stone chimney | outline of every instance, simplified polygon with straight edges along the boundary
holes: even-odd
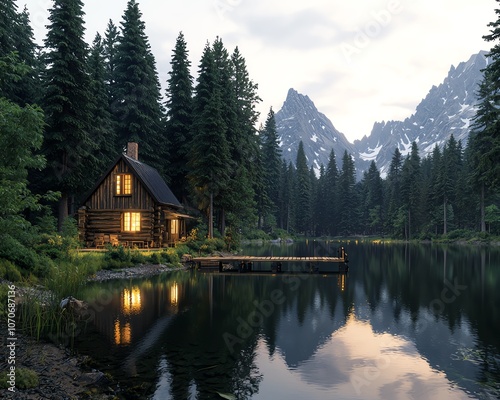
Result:
[[[138,161],[138,143],[134,142],[128,142],[127,144],[127,148],[126,155],[131,158]]]

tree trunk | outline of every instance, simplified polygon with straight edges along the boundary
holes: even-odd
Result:
[[[412,211],[408,210],[408,234],[407,239],[408,241],[411,240],[411,212]]]
[[[213,238],[213,194],[211,191],[210,194],[209,212],[208,219],[208,238]]]
[[[485,192],[484,183],[481,184],[480,203],[480,216],[481,232],[486,232],[485,213]]]
[[[290,205],[287,205],[286,210],[286,233],[288,233],[290,228]]]
[[[444,199],[443,204],[444,211],[443,209],[443,234],[446,235],[447,233],[447,199],[445,195]]]
[[[66,193],[62,193],[58,205],[58,231],[61,232],[62,230],[64,220],[68,217],[68,194]]]
[[[223,207],[220,212],[220,232],[223,237],[225,234],[226,225],[225,218],[225,211]]]

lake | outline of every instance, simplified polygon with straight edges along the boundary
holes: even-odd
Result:
[[[152,278],[114,281],[89,286],[85,294],[93,318],[85,333],[78,336],[76,346],[79,353],[92,355],[102,371],[110,373],[137,398],[154,399],[354,399],[500,399],[500,248],[451,245],[392,244],[309,240],[291,244],[246,245],[243,253],[253,255],[336,256],[339,246],[345,247],[350,259],[348,274],[327,273],[337,269],[334,265],[320,265],[318,274],[211,273],[192,271],[177,271]],[[283,271],[302,269],[299,265],[283,265]],[[268,269],[272,266],[262,264],[254,268]]]

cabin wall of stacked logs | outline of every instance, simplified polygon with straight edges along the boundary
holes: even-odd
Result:
[[[79,209],[78,217],[79,239],[88,247],[92,247],[96,235],[103,234],[118,234],[120,242],[136,241],[153,242],[155,246],[161,246],[163,215],[162,207],[156,204],[136,176],[132,174],[132,194],[125,196],[115,196],[116,175],[122,173],[132,173],[124,162],[120,161],[91,195],[83,207]],[[124,212],[141,212],[141,227],[140,232],[124,232],[122,216]]]

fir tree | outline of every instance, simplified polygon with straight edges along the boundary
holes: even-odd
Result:
[[[94,180],[98,178],[107,167],[108,167],[118,154],[118,147],[116,144],[116,137],[110,109],[109,99],[106,81],[105,52],[103,42],[100,34],[96,34],[91,50],[89,60],[89,68],[92,81],[91,86],[92,101],[90,107],[93,122],[91,126],[90,133],[91,137],[97,148],[96,166],[91,171],[94,176]],[[85,168],[89,169],[87,164]]]
[[[401,190],[402,170],[403,159],[401,153],[397,147],[393,154],[391,161],[387,178],[387,229],[392,232],[396,232],[396,235],[399,235],[398,215],[399,215],[402,202],[400,190]]]
[[[304,150],[303,142],[300,141],[298,149],[296,165],[296,203],[297,201],[296,227],[299,232],[307,234],[311,231],[311,220],[312,216],[311,203],[311,182],[306,156]]]
[[[0,4],[0,57],[4,57],[15,50],[15,37],[14,32],[17,30],[16,25],[18,21],[17,5],[15,0],[3,0]],[[16,76],[16,80],[20,78],[20,76]],[[3,73],[7,73],[9,72],[4,70]]]
[[[286,162],[284,162],[283,181],[284,205],[285,223],[284,228],[288,232],[297,231],[296,225],[297,205],[297,172],[293,165],[291,160],[286,168]]]
[[[116,63],[114,80],[116,84],[116,98],[113,103],[112,111],[116,122],[118,135],[117,139],[120,147],[125,148],[127,142],[138,142],[140,146],[140,156],[141,160],[157,169],[161,174],[165,172],[166,153],[168,145],[164,132],[160,88],[155,62],[145,30],[145,24],[141,19],[142,15],[135,0],[130,0],[125,11],[121,25],[121,33],[116,49]]]
[[[275,116],[272,107],[269,111],[264,127],[260,132],[261,148],[263,167],[263,171],[264,189],[266,197],[269,201],[267,211],[271,213],[277,217],[277,213],[280,194],[280,187],[275,183],[280,181],[281,166],[281,150],[279,144],[279,139],[276,126]]]
[[[225,136],[229,147],[230,157],[227,165],[229,177],[227,184],[220,190],[217,201],[219,208],[218,227],[220,232],[224,235],[226,224],[226,216],[232,212],[236,212],[240,206],[239,201],[242,197],[252,195],[247,191],[253,189],[248,186],[247,178],[248,176],[247,171],[241,171],[246,168],[245,150],[247,142],[245,141],[244,132],[241,124],[239,124],[237,112],[237,103],[235,86],[233,81],[234,77],[233,65],[225,48],[221,38],[217,37],[212,46],[212,51],[214,63],[214,72],[215,82],[220,93],[221,99],[224,99],[220,105],[221,114],[225,127]],[[235,179],[238,175],[241,179]]]
[[[413,233],[415,233],[419,230],[420,226],[421,209],[422,205],[421,200],[421,178],[420,159],[417,143],[413,141],[410,155],[406,159],[403,165],[402,174],[401,194],[402,198],[402,206],[406,215],[405,224],[405,237],[408,241],[413,237]]]
[[[119,99],[117,91],[116,76],[117,52],[117,46],[119,38],[119,32],[117,27],[112,20],[109,20],[105,33],[102,45],[103,49],[105,76],[105,80],[108,96],[109,109],[112,115],[117,112],[116,107]],[[117,123],[113,120],[113,126],[116,136],[117,132]]]
[[[44,43],[48,53],[46,59],[48,68],[45,73],[46,92],[43,102],[47,120],[45,151],[49,168],[47,174],[50,180],[49,187],[62,193],[58,213],[59,229],[63,221],[68,215],[68,201],[73,207],[76,203],[76,196],[86,190],[91,183],[80,167],[90,162],[92,165],[96,144],[91,140],[90,130],[91,116],[89,112],[91,103],[91,83],[87,66],[87,46],[83,39],[84,34],[83,3],[79,0],[55,0],[54,6],[50,11],[48,33]]]
[[[357,216],[358,198],[355,186],[355,171],[354,162],[351,155],[349,155],[345,150],[342,160],[342,168],[339,177],[339,183],[338,187],[339,193],[338,211],[339,221],[339,228],[340,234],[347,235],[352,234],[356,231],[358,220]]]
[[[438,234],[438,226],[443,223],[442,217],[443,213],[441,208],[442,204],[442,189],[441,180],[443,176],[441,170],[443,161],[441,152],[438,146],[436,145],[431,156],[431,164],[429,182],[428,200],[426,205],[427,213],[432,217],[430,222],[434,227],[435,234]]]
[[[230,80],[234,97],[235,124],[234,129],[235,136],[233,140],[232,159],[236,161],[235,178],[231,178],[231,192],[237,197],[233,200],[235,205],[231,210],[232,221],[239,221],[239,229],[255,222],[250,216],[254,216],[256,210],[255,195],[253,182],[256,178],[257,171],[256,167],[257,155],[259,151],[259,139],[255,128],[259,115],[255,106],[261,101],[257,94],[257,85],[250,79],[245,60],[236,46],[230,58],[230,70],[232,74]]]
[[[382,179],[374,161],[372,160],[369,169],[364,176],[363,184],[365,187],[365,194],[363,208],[366,214],[363,220],[368,221],[369,228],[374,233],[379,233],[383,222],[382,206],[383,204],[383,194]]]
[[[500,143],[500,15],[500,9],[496,8],[497,20],[489,23],[490,33],[482,37],[487,41],[494,43],[488,55],[491,60],[483,71],[483,80],[480,86],[478,94],[479,102],[477,111],[469,138],[468,153],[468,158],[471,168],[470,182],[479,194],[480,216],[480,227],[482,232],[486,231],[485,214],[485,205],[486,197],[494,190],[500,186]],[[496,0],[499,4],[500,0]]]
[[[443,154],[442,159],[439,177],[440,189],[440,193],[442,201],[443,219],[443,234],[447,234],[450,217],[452,216],[454,203],[457,197],[457,180],[460,175],[460,173],[462,162],[462,155],[458,145],[453,135],[451,135],[443,150]]]
[[[328,232],[331,235],[336,235],[338,232],[338,182],[339,174],[336,161],[335,153],[332,148],[330,153],[325,175],[325,195],[329,211],[325,218],[327,222]]]
[[[172,55],[170,76],[167,82],[166,97],[167,121],[166,125],[168,138],[171,150],[170,152],[169,173],[171,180],[171,188],[174,193],[181,200],[187,198],[188,188],[186,177],[188,172],[187,164],[187,160],[192,140],[191,133],[193,114],[193,78],[190,73],[190,68],[191,64],[188,58],[188,52],[184,36],[181,31],[177,38],[175,48]]]
[[[195,194],[195,199],[200,209],[207,211],[208,221],[208,236],[213,238],[214,207],[215,209],[214,199],[217,200],[221,193],[227,189],[231,171],[230,148],[226,135],[227,128],[224,118],[224,110],[221,90],[218,80],[213,52],[207,43],[201,58],[194,102],[194,108],[193,133],[189,158],[189,179]]]
[[[41,91],[41,86],[39,80],[39,74],[40,66],[37,57],[38,46],[35,44],[34,39],[33,31],[30,25],[29,15],[26,8],[20,13],[17,12],[17,6],[14,1],[3,1],[0,5],[0,57],[5,57],[10,56],[14,57],[8,64],[16,65],[16,69],[23,69],[23,74],[12,73],[5,69],[4,74],[8,74],[0,87],[0,96],[8,99],[22,106],[39,102]]]
[[[315,236],[321,236],[327,234],[329,229],[328,222],[328,217],[331,211],[329,207],[328,198],[327,194],[328,192],[326,173],[324,166],[320,165],[319,179],[318,177],[317,181],[315,175],[311,178],[316,181],[314,196],[313,215],[314,224],[315,228]]]

